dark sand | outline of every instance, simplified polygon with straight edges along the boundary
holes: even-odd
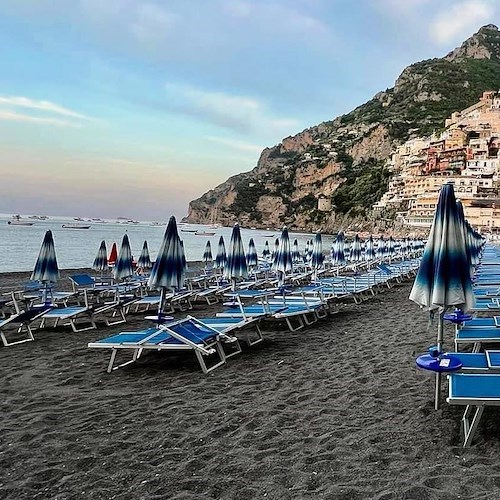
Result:
[[[36,342],[0,349],[1,365],[0,499],[255,499],[500,499],[500,412],[487,407],[472,449],[462,450],[460,430],[461,407],[451,407],[443,402],[443,410],[433,411],[433,377],[414,368],[414,358],[435,340],[435,326],[427,330],[427,316],[408,300],[410,284],[400,285],[360,305],[346,305],[341,313],[299,333],[266,329],[264,342],[229,360],[226,366],[205,377],[199,369],[194,355],[148,354],[135,365],[106,374],[107,352],[87,349],[87,343],[119,331],[144,326],[142,315],[131,317],[130,324],[75,334],[65,329],[35,332]],[[25,276],[2,275],[0,284],[7,286]],[[448,346],[453,345],[448,331]]]

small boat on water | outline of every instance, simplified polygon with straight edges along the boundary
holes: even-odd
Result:
[[[181,232],[185,232],[196,233],[199,231],[195,229],[181,229]]]
[[[31,226],[35,223],[22,219],[20,215],[14,215],[11,220],[7,221],[7,224],[11,225],[22,226]]]
[[[199,231],[195,231],[195,233],[194,234],[198,236],[213,236],[217,233],[213,232]]]
[[[90,229],[91,226],[89,225],[73,223],[70,223],[66,224],[62,224],[62,228],[71,229]]]

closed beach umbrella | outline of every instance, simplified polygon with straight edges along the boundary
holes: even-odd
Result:
[[[271,256],[271,261],[273,264],[276,259],[279,247],[279,238],[276,238],[274,243],[274,247]]]
[[[278,241],[278,249],[274,260],[272,266],[272,270],[279,274],[279,285],[283,286],[284,284],[286,273],[293,269],[292,258],[290,244],[288,231],[285,225],[283,228],[282,232]]]
[[[473,276],[474,268],[472,263],[472,259],[470,242],[468,236],[468,229],[467,227],[462,204],[460,200],[457,200],[456,205],[457,203],[457,213],[464,238],[466,254],[469,265],[470,273],[471,277]]]
[[[181,242],[178,233],[175,217],[172,216],[169,221],[154,265],[151,272],[148,282],[148,287],[156,289],[171,289],[176,290],[183,287],[185,276],[185,265],[183,261],[183,256]]]
[[[392,236],[390,236],[387,243],[387,254],[389,257],[390,258],[394,257],[395,253],[395,242]]]
[[[365,251],[365,259],[366,261],[370,261],[375,259],[375,252],[374,243],[372,235],[371,234],[366,242]]]
[[[250,267],[254,267],[258,265],[258,256],[257,252],[253,238],[250,238],[247,256],[247,265]]]
[[[110,254],[108,258],[108,265],[110,266],[114,266],[116,263],[118,256],[117,248],[117,244],[114,242],[111,249]]]
[[[106,271],[108,268],[108,264],[106,244],[104,240],[101,243],[96,256],[93,263],[92,269],[102,272]]]
[[[224,236],[220,236],[216,258],[215,264],[217,269],[223,269],[225,266],[227,259],[225,244],[223,237]]]
[[[437,311],[439,316],[437,339],[437,350],[441,352],[443,341],[443,316],[448,307],[456,307],[465,311],[474,306],[474,298],[472,288],[463,232],[458,214],[454,191],[452,184],[444,184],[441,189],[435,214],[420,266],[409,297],[413,301],[432,314]],[[435,404],[437,409],[438,405],[440,385],[439,375],[436,380],[436,393]]]
[[[307,239],[304,251],[303,258],[304,262],[307,263],[309,257],[310,243]]]
[[[344,234],[341,230],[337,235],[336,239],[334,243],[335,248],[334,249],[334,257],[333,264],[338,265],[336,266],[341,266],[345,265],[346,261],[345,256],[345,241]]]
[[[59,273],[55,250],[54,242],[52,233],[49,229],[45,234],[34,269],[31,275],[31,280],[47,283],[55,283],[59,277]]]
[[[47,290],[50,286],[50,284],[55,283],[59,277],[59,273],[55,250],[54,242],[52,233],[49,229],[45,234],[34,269],[31,275],[31,280],[42,282],[44,285],[44,289],[42,298],[43,302],[47,302]]]
[[[158,310],[158,323],[162,322],[162,311],[165,294],[167,289],[171,289],[175,291],[182,288],[184,283],[186,269],[185,258],[183,248],[177,230],[176,219],[172,216],[169,220],[157,257],[152,269],[148,282],[150,288],[162,290]]]
[[[313,269],[318,270],[323,264],[324,259],[322,247],[322,238],[320,233],[317,233],[314,240],[313,246],[313,250],[311,258],[311,265]]]
[[[224,276],[232,281],[233,289],[234,289],[238,278],[248,278],[248,271],[244,248],[241,236],[239,224],[234,224],[228,251],[227,262],[224,271]]]
[[[383,237],[384,236],[380,236],[377,243],[376,256],[377,259],[379,259],[383,260],[385,256],[385,246],[386,248],[385,241]]]
[[[293,264],[298,264],[302,263],[302,259],[301,256],[297,239],[295,239],[293,244],[292,253],[292,260]]]
[[[130,277],[134,274],[133,270],[132,259],[132,255],[128,236],[126,233],[123,238],[122,243],[115,266],[113,270],[113,275],[116,280],[125,279]]]
[[[362,251],[361,242],[359,237],[357,233],[352,242],[350,252],[350,261],[355,262],[360,262],[362,259]]]
[[[270,256],[271,253],[269,247],[268,241],[266,239],[264,247],[262,254],[262,257],[267,260]]]
[[[205,265],[205,270],[209,270],[213,268],[213,259],[210,241],[207,241],[204,252],[203,257],[203,261]]]
[[[147,241],[144,241],[140,256],[137,263],[137,268],[141,270],[148,270],[152,268],[152,263],[150,257]]]

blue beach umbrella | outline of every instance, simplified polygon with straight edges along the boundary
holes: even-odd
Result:
[[[152,263],[150,257],[148,245],[146,240],[145,239],[137,264],[137,269],[144,271],[148,270],[152,268]]]
[[[371,234],[366,242],[365,251],[365,260],[367,261],[371,261],[375,259],[375,252],[374,243],[372,235]]]
[[[102,273],[108,269],[107,249],[104,239],[101,243],[96,256],[93,263],[92,269],[98,271]]]
[[[262,252],[262,257],[266,260],[268,260],[271,254],[269,247],[268,241],[266,239],[265,243],[264,248]]]
[[[474,298],[472,288],[463,232],[458,214],[454,191],[452,184],[445,184],[441,188],[434,218],[420,266],[409,297],[412,301],[433,314],[437,311],[439,315],[437,338],[437,351],[441,353],[443,341],[443,316],[448,307],[456,307],[465,311],[474,306]],[[440,377],[437,377],[435,405],[437,410],[438,405],[440,385]]]
[[[387,242],[387,255],[389,258],[390,259],[394,257],[395,253],[395,242],[392,236],[390,236]]]
[[[279,247],[279,238],[276,238],[274,243],[274,247],[272,252],[271,255],[271,263],[274,263],[275,259],[276,259]]]
[[[258,256],[257,252],[253,238],[250,238],[247,256],[247,265],[252,268],[258,265]]]
[[[186,269],[185,258],[182,244],[177,231],[176,219],[172,216],[169,220],[157,257],[152,269],[148,282],[148,286],[153,289],[160,289],[161,295],[158,310],[158,323],[162,322],[162,311],[165,294],[167,289],[178,290],[182,288],[184,284],[185,274]]]
[[[227,258],[224,239],[221,235],[218,244],[218,248],[215,263],[217,269],[222,269],[224,268],[226,264]]]
[[[362,251],[361,242],[358,234],[356,234],[352,242],[350,252],[350,261],[355,262],[360,262],[362,259]]]
[[[313,245],[313,250],[311,258],[311,267],[316,271],[321,268],[323,264],[324,258],[322,247],[322,238],[320,233],[316,233]]]
[[[383,260],[385,256],[385,251],[386,245],[383,236],[380,236],[377,243],[376,256],[377,259],[379,259]]]
[[[288,231],[285,225],[282,230],[282,232],[278,241],[278,249],[274,260],[272,266],[272,270],[278,274],[279,278],[279,285],[280,287],[284,286],[285,279],[286,273],[292,270],[293,268],[292,258]]]
[[[31,275],[31,280],[40,282],[44,284],[42,300],[47,304],[47,291],[50,290],[50,285],[55,283],[59,277],[59,272],[52,233],[49,229],[45,234],[34,269]]]
[[[128,236],[126,233],[123,238],[116,263],[113,270],[113,275],[116,280],[125,279],[130,277],[134,274],[133,270],[132,259],[132,255]]]
[[[293,244],[292,253],[292,260],[293,264],[301,264],[303,261],[301,257],[301,256],[297,239],[295,239]]]
[[[341,266],[345,265],[346,261],[345,256],[345,239],[344,234],[341,230],[337,235],[336,239],[334,243],[335,248],[334,249],[334,258],[332,262],[337,266]]]
[[[232,286],[234,291],[236,284],[236,280],[239,278],[248,278],[248,271],[244,248],[241,236],[239,224],[236,223],[233,228],[229,248],[226,265],[224,269],[224,276],[228,279],[232,281]]]
[[[204,252],[203,257],[203,261],[205,265],[205,270],[208,271],[212,269],[213,267],[213,259],[210,241],[207,241]]]

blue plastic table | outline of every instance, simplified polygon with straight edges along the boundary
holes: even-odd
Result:
[[[437,358],[433,357],[429,354],[423,354],[416,359],[416,365],[422,369],[439,373],[444,372],[450,372],[458,370],[462,367],[462,362],[456,357],[447,354],[443,354]]]

